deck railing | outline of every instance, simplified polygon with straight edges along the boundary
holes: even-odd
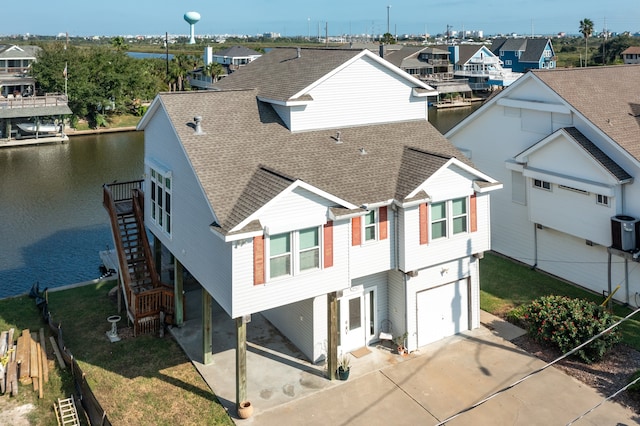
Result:
[[[13,96],[5,98],[0,95],[0,108],[5,109],[24,108],[43,107],[64,106],[68,105],[68,97],[64,94],[47,94],[42,96],[14,97]]]
[[[143,190],[143,180],[134,180],[136,181],[118,182],[104,184],[105,188],[109,190],[111,199],[116,203],[122,201],[127,201],[132,199],[132,190]],[[104,206],[108,205],[106,202]],[[107,195],[105,192],[105,196]]]

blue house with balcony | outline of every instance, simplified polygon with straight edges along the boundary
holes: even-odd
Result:
[[[531,69],[552,69],[556,67],[556,56],[550,39],[536,38],[495,38],[490,49],[503,63],[506,68],[510,68],[515,72],[525,72]]]

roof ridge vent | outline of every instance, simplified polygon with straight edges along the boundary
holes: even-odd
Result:
[[[195,134],[198,135],[202,135],[206,133],[202,130],[201,121],[202,123],[202,116],[196,116],[194,117],[195,127]]]

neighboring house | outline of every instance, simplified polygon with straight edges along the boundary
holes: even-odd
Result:
[[[381,56],[385,59],[409,74],[417,78],[424,79],[449,79],[453,78],[453,66],[449,60],[449,51],[431,47],[417,46],[404,46],[400,49],[387,51],[381,48]]]
[[[442,47],[448,49],[450,53],[450,60],[454,66],[454,78],[467,79],[472,91],[488,91],[493,89],[493,87],[507,87],[523,74],[517,73],[513,73],[510,68],[503,68],[501,60],[485,45],[465,44],[461,44]]]
[[[262,55],[261,53],[242,46],[234,46],[214,53],[211,46],[206,46],[204,53],[204,66],[189,72],[189,82],[191,86],[197,89],[209,89],[216,83],[217,79],[227,76],[241,67],[248,64]],[[208,70],[208,66],[215,63],[220,64],[225,72],[214,78]]]
[[[0,45],[0,95],[5,97],[19,95],[23,96],[35,94],[35,79],[29,75],[31,64],[35,61],[40,48],[35,46]]]
[[[640,46],[632,46],[629,47],[621,53],[622,61],[623,59],[624,64],[640,64]]]
[[[523,73],[532,69],[552,69],[556,67],[556,56],[550,39],[536,38],[496,38],[493,41],[490,49],[494,55],[497,55],[506,68],[511,68],[513,72]]]
[[[493,98],[444,135],[472,159],[477,166],[504,183],[505,189],[492,196],[492,247],[496,251],[599,293],[611,291],[619,283],[622,287],[613,297],[637,306],[640,287],[640,269],[631,263],[639,260],[634,252],[638,244],[636,218],[640,218],[640,185],[634,181],[640,174],[640,99],[637,94],[640,83],[640,66],[624,66],[545,70],[531,71]]]
[[[159,94],[138,126],[145,134],[145,222],[156,241],[171,252],[180,268],[186,268],[236,323],[259,311],[314,363],[377,342],[382,330],[396,337],[407,331],[407,346],[411,350],[453,334],[479,326],[479,258],[489,248],[489,193],[502,185],[478,170],[427,121],[427,96],[435,94],[431,88],[367,50],[277,48],[219,82],[212,91]]]

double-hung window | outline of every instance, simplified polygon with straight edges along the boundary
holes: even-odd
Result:
[[[171,234],[171,183],[171,173],[163,173],[151,167],[150,172],[151,180],[150,178],[151,188],[150,194],[151,202],[151,220],[168,234]]]
[[[376,240],[376,210],[370,210],[364,217],[364,238],[365,242],[372,241]]]
[[[468,232],[468,226],[469,220],[467,198],[465,197],[431,204],[431,240],[446,238],[451,235],[455,235]]]
[[[294,275],[298,273],[320,268],[320,235],[318,226],[302,230],[273,235],[269,236],[269,275],[270,279],[286,276]]]

